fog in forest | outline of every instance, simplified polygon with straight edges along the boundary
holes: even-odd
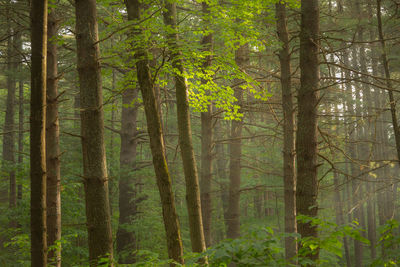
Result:
[[[0,266],[56,266],[238,266],[397,266],[400,262],[400,207],[398,183],[400,178],[400,115],[398,101],[400,97],[400,2],[393,0],[52,0],[0,0],[0,145]]]

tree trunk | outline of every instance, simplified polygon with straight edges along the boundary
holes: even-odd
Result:
[[[165,6],[164,17],[165,26],[170,26],[174,32],[168,35],[168,45],[170,52],[172,62],[172,66],[175,70],[174,78],[175,82],[177,106],[178,127],[179,143],[183,165],[186,187],[186,197],[188,212],[191,243],[193,252],[203,252],[206,248],[203,229],[199,183],[196,162],[193,147],[191,128],[190,115],[188,99],[188,90],[185,77],[176,73],[184,74],[182,56],[178,46],[178,37],[176,3],[167,0],[163,2]]]
[[[388,89],[388,91],[390,106],[391,115],[396,147],[398,162],[400,165],[400,131],[397,118],[396,109],[396,102],[394,98],[390,72],[389,65],[386,52],[386,45],[382,26],[381,9],[381,4],[382,0],[377,0],[377,14],[378,26],[379,40],[381,44],[381,57],[386,79],[386,86]]]
[[[289,44],[289,36],[287,26],[286,8],[284,3],[278,3],[276,6],[277,28],[278,37],[283,44],[283,46],[279,54],[281,71],[282,102],[284,119],[283,128],[284,135],[283,138],[283,164],[284,186],[285,220],[285,232],[289,234],[297,232],[296,217],[296,188],[295,165],[295,155],[294,151],[295,147],[294,115],[294,111],[291,88],[291,70]],[[296,239],[292,237],[285,237],[285,256],[287,260],[292,259],[297,253],[297,248]]]
[[[348,200],[352,206],[348,209],[354,211],[348,215],[354,217],[348,221],[352,221],[357,220],[360,224],[361,217],[360,208],[356,205],[358,205],[358,197],[360,196],[358,188],[359,184],[356,177],[358,177],[360,173],[360,169],[356,162],[357,156],[361,154],[357,151],[361,148],[355,144],[357,144],[356,136],[357,138],[357,131],[361,129],[357,127],[355,108],[355,98],[358,98],[353,93],[353,85],[348,81],[345,85],[347,94],[349,95],[346,101],[346,108],[349,115],[348,120],[346,124],[348,125],[347,131],[348,137],[348,142],[347,151],[351,159],[355,161],[350,163],[351,181],[350,186],[351,184],[351,192],[350,196]],[[359,265],[362,260],[362,250],[361,241],[354,239],[354,259],[356,266],[361,266]],[[348,51],[345,51],[343,58],[344,65],[351,66],[349,59],[349,55]],[[352,55],[353,61],[353,68],[357,68],[357,55],[354,50]],[[345,80],[350,81],[352,78],[349,70],[345,69]],[[358,95],[358,92],[355,93]]]
[[[228,188],[229,182],[228,184],[228,179],[226,173],[226,158],[224,144],[222,141],[218,141],[215,146],[216,152],[216,169],[220,191],[220,195],[222,206],[223,215],[225,227],[225,233],[227,232],[227,228],[229,223],[227,211],[228,211],[229,193]],[[224,138],[224,134],[225,130],[220,120],[216,124],[214,131],[216,140],[222,140]]]
[[[212,200],[211,195],[212,165],[212,132],[212,105],[208,105],[207,111],[201,113],[201,178],[200,182],[202,214],[204,235],[207,248],[212,245],[212,234],[211,230],[212,222]],[[213,38],[212,34],[204,35],[201,41],[204,51],[211,52],[212,48]],[[212,65],[212,56],[208,54],[202,68],[206,69]],[[206,2],[202,2],[202,11],[205,15],[209,14],[209,7]],[[206,83],[206,80],[201,82]],[[206,20],[204,24],[206,24]]]
[[[229,164],[229,187],[228,210],[227,212],[228,218],[227,237],[233,239],[240,237],[240,195],[241,173],[241,157],[242,151],[241,142],[243,122],[243,117],[239,120],[233,120],[231,123],[230,139],[229,147],[230,145]],[[235,52],[235,62],[239,67],[244,68],[249,64],[249,47],[247,43],[238,48]],[[237,86],[234,90],[234,96],[237,100],[237,105],[242,105],[243,101],[243,89]],[[234,83],[239,85],[240,80],[235,79]]]
[[[46,64],[47,44],[46,40],[47,36],[47,0],[32,0],[31,3],[31,87],[30,120],[30,166],[31,188],[31,201],[30,205],[31,219],[31,267],[40,267],[47,266],[46,217],[46,156],[45,149],[46,111]]]
[[[362,199],[364,197],[362,184],[358,179],[361,177],[366,178],[361,173],[361,161],[360,161],[365,153],[364,149],[360,142],[363,138],[363,134],[364,129],[360,122],[360,118],[362,118],[361,101],[361,92],[360,87],[363,85],[359,83],[355,83],[354,86],[355,100],[352,105],[350,111],[352,117],[356,119],[353,130],[350,135],[353,137],[350,141],[352,147],[350,153],[353,160],[358,161],[352,163],[352,202],[354,215],[353,220],[358,222],[360,228],[365,229],[364,207]],[[363,262],[363,256],[364,250],[362,242],[354,238],[354,242],[355,266],[362,266]],[[353,46],[352,53],[352,66],[354,70],[359,70],[360,61],[357,49]],[[357,81],[361,78],[357,73],[353,73],[353,79]],[[356,6],[355,13],[359,14],[359,3],[357,0],[355,4]],[[349,89],[353,97],[353,87],[350,85]],[[360,233],[364,236],[364,232]]]
[[[380,207],[379,201],[380,197],[379,196],[381,193],[378,191],[372,199],[372,213],[372,218],[368,218],[368,225],[371,224],[374,229],[370,235],[369,233],[371,244],[371,254],[372,258],[376,258],[376,242],[377,244],[376,235],[376,217],[377,213],[375,207]],[[381,133],[383,133],[383,125],[379,118],[381,116],[377,115],[375,125],[375,143],[373,147],[374,160],[378,160],[382,159],[382,144],[380,143],[382,140]],[[367,4],[368,8],[368,20],[371,26],[369,28],[369,36],[370,40],[376,40],[376,30],[373,26],[373,16],[374,12],[372,6],[373,0],[369,0]],[[373,76],[378,76],[378,69],[377,44],[370,44],[371,48],[371,67]],[[381,90],[377,88],[374,88],[374,94],[369,104],[374,106],[375,113],[376,111],[379,115],[381,109],[381,105],[380,100]],[[370,188],[372,189],[367,189],[368,192],[376,192],[378,186],[374,182]],[[383,171],[381,169],[377,171],[378,178],[377,181],[381,180]],[[372,99],[374,100],[372,104]]]
[[[7,76],[6,80],[7,90],[6,108],[3,132],[4,132],[3,139],[3,160],[4,167],[9,179],[9,191],[8,197],[9,207],[12,208],[16,207],[16,202],[17,198],[16,193],[16,179],[14,167],[15,163],[14,120],[14,109],[16,81],[15,74],[16,76],[17,66],[16,62],[17,60],[15,36],[11,24],[12,19],[10,18],[11,1],[5,4],[7,5],[6,9],[8,22],[8,30],[7,57],[6,61],[7,67]],[[0,198],[4,198],[4,203],[7,199],[7,189]],[[10,224],[15,226],[15,221]]]
[[[371,89],[368,83],[368,78],[364,76],[362,79],[363,83],[362,88],[363,101],[362,102],[364,105],[364,119],[367,123],[364,126],[364,133],[363,137],[366,141],[362,145],[362,159],[369,163],[371,159],[369,157],[371,154],[369,144],[366,142],[373,139],[373,129],[371,123],[371,119],[373,115],[372,103],[371,96]],[[366,211],[367,213],[368,238],[370,242],[370,252],[371,260],[375,260],[376,256],[376,246],[377,242],[376,235],[376,231],[375,214],[374,207],[375,199],[373,195],[373,183],[368,182],[373,178],[369,174],[365,174],[366,178],[365,189],[368,196]],[[366,60],[367,58],[365,45],[361,43],[359,52],[360,64],[360,71],[363,73],[368,73],[368,69]],[[360,42],[364,42],[364,30],[361,26],[358,33]],[[362,10],[360,9],[360,15]]]
[[[377,116],[376,129],[377,135],[376,133],[377,144],[375,148],[375,156],[377,161],[382,161],[388,158],[387,151],[387,135],[385,121],[386,117],[384,112],[381,112],[386,108],[387,103],[385,103],[384,99],[386,94],[380,90],[375,90],[374,95],[374,102],[376,110],[382,113],[381,116]],[[377,171],[378,178],[377,189],[376,187],[377,195],[378,221],[380,226],[384,225],[386,221],[386,211],[385,195],[386,181],[388,178],[388,173],[387,168],[388,167],[384,166]],[[382,244],[381,248],[382,256],[385,255],[385,246]],[[378,73],[378,71],[375,72]]]
[[[138,111],[138,105],[133,101],[137,100],[138,94],[138,89],[127,88],[122,95],[122,104],[121,127],[120,138],[121,136],[120,161],[119,196],[119,222],[117,234],[117,251],[119,255],[118,262],[121,264],[131,264],[135,263],[135,255],[134,251],[137,250],[137,240],[135,232],[131,231],[127,229],[131,224],[137,214],[137,191],[134,177],[132,177],[132,173],[136,164],[137,142],[135,136],[137,132],[136,127],[136,123]]]
[[[24,145],[23,141],[24,137],[24,82],[22,78],[23,77],[19,77],[18,88],[19,91],[18,96],[18,111],[19,109],[18,116],[18,161],[19,171],[23,173],[23,159]],[[18,201],[22,200],[22,182],[18,182],[20,183],[17,186],[17,197]],[[18,34],[16,38],[17,38],[17,45],[18,49],[22,49],[22,41],[21,34]],[[19,73],[23,73],[22,72],[23,65],[21,61],[19,64]],[[22,62],[22,57],[20,59]]]
[[[335,214],[336,224],[340,226],[345,224],[345,219],[343,215],[344,211],[344,207],[343,204],[344,202],[342,196],[341,198],[340,189],[341,185],[339,173],[337,170],[333,170],[334,182],[334,202]],[[345,235],[343,238],[343,246],[345,254],[345,259],[347,266],[351,267],[351,260],[349,250],[348,238]],[[337,105],[335,105],[335,113],[339,115],[339,110]],[[340,121],[339,117],[337,117],[335,121],[338,126],[340,122]],[[338,128],[336,128],[336,134],[338,137],[340,133]],[[332,149],[332,157],[335,157],[336,155]],[[345,181],[343,181],[343,184],[345,184]]]
[[[316,217],[318,212],[317,200],[318,194],[317,163],[317,115],[319,99],[318,93],[319,81],[319,66],[318,62],[319,44],[319,8],[317,0],[301,0],[301,11],[302,17],[301,21],[300,44],[300,65],[301,75],[300,79],[301,83],[298,95],[298,123],[296,139],[297,165],[296,215],[306,215],[310,217]],[[307,223],[298,222],[298,231],[302,238],[309,237],[318,237],[317,226]],[[307,251],[309,260],[317,260],[319,256],[319,250],[314,251]]]
[[[106,158],[104,140],[104,123],[100,61],[100,51],[98,41],[98,36],[96,0],[75,0],[76,14],[76,32],[77,48],[78,68],[80,88],[81,126],[81,137],[83,157],[83,167],[86,209],[90,266],[97,266],[100,258],[108,258],[111,266],[113,251],[112,235],[109,206],[108,185],[108,181],[106,165]]]
[[[150,139],[150,146],[153,158],[153,163],[157,181],[157,185],[160,193],[163,214],[164,226],[166,231],[167,237],[168,254],[169,258],[180,264],[184,264],[183,255],[183,249],[178,219],[175,206],[174,195],[172,189],[172,184],[166,160],[164,146],[161,124],[156,98],[153,81],[150,70],[147,50],[138,46],[134,46],[138,80],[143,99],[144,106],[147,123],[147,128]],[[142,7],[139,0],[126,0],[128,16],[129,20],[140,20]],[[134,34],[142,34],[139,28]],[[173,267],[175,264],[171,264]]]
[[[386,85],[388,92],[390,107],[391,116],[396,148],[398,164],[400,164],[400,130],[396,110],[396,101],[394,97],[393,88],[390,71],[389,62],[387,58],[387,52],[385,39],[383,31],[382,21],[381,14],[381,4],[382,0],[377,0],[377,13],[378,27],[379,39],[381,46],[381,58],[384,72],[386,80]],[[392,178],[386,183],[388,183],[388,187],[386,195],[386,205],[385,220],[394,219],[394,201],[396,193],[393,189],[394,188],[393,184],[394,182]],[[386,177],[388,179],[390,178]]]
[[[49,251],[47,257],[47,261],[57,267],[61,266],[61,237],[61,211],[60,178],[60,166],[59,129],[58,106],[57,100],[58,96],[58,77],[57,46],[55,42],[58,30],[58,19],[53,8],[48,15],[47,38],[48,42],[47,53],[47,94],[46,117],[46,155],[47,177],[47,193],[46,197],[47,213],[47,247],[53,246]]]
[[[353,220],[358,222],[360,228],[365,229],[364,210],[362,199],[364,197],[361,183],[358,179],[361,173],[359,163],[352,162],[352,201],[354,212]],[[362,146],[358,143],[362,134],[362,126],[356,122],[354,132],[355,132],[354,139],[350,141],[354,143],[351,153],[353,160],[359,160],[363,152],[362,150]],[[360,240],[354,239],[355,261],[355,266],[363,266],[363,253],[364,251],[362,242]],[[355,113],[353,111],[353,116],[355,115],[356,118],[361,118],[361,112],[359,103],[360,99],[360,90],[356,88],[359,85],[355,85],[356,89]],[[355,56],[353,53],[353,59]],[[356,68],[355,64],[353,68]]]

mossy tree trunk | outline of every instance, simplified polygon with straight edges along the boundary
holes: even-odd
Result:
[[[186,187],[186,197],[189,219],[189,226],[192,249],[193,252],[203,252],[206,248],[202,220],[200,195],[198,175],[195,157],[193,147],[189,107],[188,96],[188,90],[186,80],[183,74],[185,72],[181,52],[178,46],[178,35],[177,20],[176,3],[169,0],[164,1],[165,9],[163,16],[165,25],[171,27],[173,33],[168,34],[168,45],[170,52],[175,82],[177,106],[178,128],[179,143],[183,165]]]
[[[165,153],[165,146],[163,138],[162,128],[160,114],[156,96],[155,88],[151,74],[149,64],[148,53],[147,49],[133,44],[132,47],[135,53],[136,64],[138,81],[142,95],[147,124],[147,128],[150,140],[150,145],[157,184],[159,191],[161,200],[164,226],[166,231],[167,239],[168,254],[169,258],[180,264],[184,264],[183,255],[183,249],[179,223],[175,205],[174,194],[172,190],[172,183],[167,164]],[[137,21],[140,20],[143,7],[139,0],[125,0],[128,14],[128,19]],[[140,35],[142,30],[138,29],[134,33]],[[172,262],[170,266],[176,266]]]

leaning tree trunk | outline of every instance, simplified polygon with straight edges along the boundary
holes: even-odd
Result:
[[[31,188],[31,206],[30,210],[31,214],[31,267],[42,267],[47,265],[47,259],[46,255],[47,249],[46,234],[46,160],[45,145],[46,113],[46,64],[47,44],[46,40],[47,36],[47,0],[31,0],[31,78],[30,131],[30,166]]]
[[[58,267],[61,266],[61,237],[61,211],[60,178],[60,168],[59,129],[58,106],[57,100],[58,98],[58,91],[57,46],[55,42],[58,29],[58,20],[53,8],[48,15],[47,41],[48,39],[47,58],[47,95],[46,118],[46,155],[47,177],[47,193],[46,197],[47,213],[47,243],[48,247],[53,246],[53,248],[47,254],[48,262]]]
[[[207,111],[201,113],[201,178],[200,182],[202,214],[204,234],[206,245],[207,247],[211,246],[212,242],[211,228],[212,224],[212,203],[211,192],[212,170],[212,139],[213,135],[212,118],[212,105],[208,105]],[[213,37],[211,33],[204,36],[201,41],[204,51],[211,53],[212,49]],[[202,68],[206,69],[212,65],[212,56],[208,54]],[[206,2],[202,2],[202,10],[205,16],[209,14],[209,6]],[[202,81],[204,85],[207,81]],[[205,20],[205,24],[209,21]]]
[[[77,48],[78,68],[80,88],[81,128],[81,137],[83,157],[83,168],[88,236],[88,241],[90,266],[97,266],[100,258],[108,258],[111,266],[113,249],[108,190],[108,181],[106,165],[106,158],[104,140],[104,130],[101,75],[100,66],[100,51],[98,41],[98,36],[96,0],[75,0],[76,14],[76,32]]]
[[[168,34],[168,45],[174,70],[174,76],[176,91],[178,126],[179,143],[183,165],[186,187],[186,197],[187,203],[192,251],[202,253],[206,248],[202,220],[199,184],[196,162],[193,148],[188,97],[188,90],[186,80],[183,76],[184,70],[182,56],[178,46],[178,41],[176,3],[167,0],[164,1],[165,7],[164,17],[165,25],[172,27],[173,33]]]
[[[227,237],[234,239],[240,237],[240,195],[241,173],[241,167],[242,145],[241,136],[242,138],[243,117],[239,120],[234,120],[231,122],[230,141],[229,146],[230,150],[229,161],[229,186],[228,209],[227,213],[228,217]],[[248,44],[244,44],[235,51],[235,61],[238,66],[243,69],[249,64],[249,48]],[[243,104],[243,88],[237,86],[234,90],[234,96],[237,100],[239,106]],[[240,84],[242,80],[235,79],[235,84]]]
[[[157,104],[155,90],[150,70],[147,50],[139,46],[134,46],[138,81],[142,95],[147,123],[147,128],[150,139],[150,146],[153,158],[153,163],[157,181],[157,185],[160,193],[163,215],[164,225],[166,232],[167,238],[168,254],[169,258],[180,264],[184,264],[183,255],[183,249],[179,223],[175,205],[174,195],[172,189],[172,184],[167,164],[165,153],[159,109]],[[127,9],[129,20],[140,20],[142,7],[139,0],[128,0],[125,2]],[[140,35],[142,30],[138,29],[133,33]],[[172,263],[171,266],[176,265]]]
[[[289,45],[289,36],[287,26],[287,21],[285,4],[281,2],[276,5],[277,29],[278,36],[283,45],[279,55],[281,71],[282,102],[284,119],[283,128],[284,135],[283,138],[283,164],[284,186],[285,220],[285,232],[290,234],[291,233],[297,233],[296,216],[296,198],[295,157],[294,148],[295,150],[294,111],[291,88],[291,69]],[[297,252],[297,248],[296,239],[292,237],[285,237],[285,256],[287,260],[293,259]]]
[[[138,94],[138,89],[127,88],[122,94],[122,103],[121,128],[120,135],[121,139],[120,158],[119,200],[119,222],[117,234],[117,251],[119,255],[118,262],[121,264],[133,264],[135,261],[135,256],[134,251],[137,250],[137,239],[134,231],[127,229],[137,214],[137,191],[134,177],[132,177],[132,172],[135,166],[136,160],[136,156],[137,140],[135,136],[137,132],[136,127],[136,123],[138,111],[138,105],[134,102],[137,98]]]
[[[319,99],[318,93],[319,81],[319,65],[318,61],[319,45],[319,9],[318,0],[301,0],[301,20],[300,43],[300,65],[301,75],[300,80],[301,84],[298,94],[298,122],[296,140],[297,162],[297,180],[296,203],[296,209],[297,215],[305,215],[311,217],[316,217],[318,212],[317,200],[318,192],[317,165],[317,115]],[[317,226],[313,225],[309,222],[298,222],[298,231],[302,238],[311,237],[318,237]],[[310,260],[317,260],[319,256],[319,250],[315,251],[306,251]]]

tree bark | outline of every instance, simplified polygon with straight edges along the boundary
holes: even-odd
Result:
[[[225,227],[224,235],[227,231],[227,229],[229,222],[228,215],[227,210],[228,212],[229,193],[228,188],[229,184],[226,170],[226,161],[225,146],[223,142],[217,142],[215,146],[216,152],[216,169],[220,191],[220,197],[222,204],[222,208]],[[216,124],[214,131],[216,140],[222,140],[224,137],[224,132],[226,132],[220,120]]]
[[[340,226],[345,224],[345,219],[343,215],[344,211],[343,198],[341,197],[340,190],[341,184],[339,172],[336,170],[333,171],[334,185],[334,202],[335,214],[336,224]],[[343,246],[345,254],[345,259],[344,259],[347,265],[347,266],[351,266],[351,260],[349,250],[348,238],[345,235],[343,238]],[[335,105],[335,113],[339,115],[339,110],[337,105]],[[337,125],[339,125],[340,121],[339,117],[337,117],[335,121]],[[339,128],[336,128],[336,135],[339,136],[340,132],[339,133]],[[332,149],[332,158],[336,155]],[[345,181],[342,182],[345,184]]]
[[[300,65],[301,75],[300,80],[301,84],[298,94],[298,117],[296,141],[297,165],[296,215],[306,215],[310,217],[316,217],[318,212],[318,205],[317,201],[318,193],[317,164],[317,115],[319,99],[318,89],[319,85],[319,62],[318,58],[319,48],[319,8],[317,0],[301,0],[301,21],[300,44]],[[318,237],[317,226],[313,225],[309,222],[305,223],[297,222],[298,231],[302,238],[309,237]],[[307,251],[309,260],[317,260],[319,256],[319,249],[312,251]]]
[[[12,208],[16,207],[16,202],[17,198],[16,191],[16,179],[14,167],[15,163],[15,155],[14,112],[15,114],[14,107],[16,86],[16,82],[17,60],[15,37],[11,23],[12,20],[10,16],[11,1],[9,1],[6,8],[8,23],[8,36],[6,60],[7,68],[6,79],[7,91],[6,108],[3,132],[4,132],[3,139],[3,164],[9,180],[9,188],[8,197],[9,207]],[[6,202],[7,196],[7,190],[1,196]],[[16,225],[12,221],[11,225]]]
[[[373,191],[373,183],[369,182],[372,177],[368,174],[366,174],[366,178],[365,188],[366,192],[369,196],[366,205],[368,233],[368,238],[370,242],[370,255],[372,260],[375,260],[376,256],[376,246],[377,244],[376,233],[375,212],[374,207],[375,199],[372,193]],[[362,79],[363,83],[362,88],[362,102],[364,105],[364,118],[366,122],[364,126],[364,133],[363,137],[365,141],[373,139],[373,129],[371,123],[371,118],[373,114],[371,95],[371,89],[368,83],[368,78],[364,76]],[[360,69],[362,73],[368,73],[366,49],[364,44],[361,44],[359,52],[360,64]],[[371,159],[367,156],[371,155],[370,147],[368,143],[364,142],[362,145],[362,159],[369,163]],[[361,26],[358,33],[360,42],[364,42],[364,30]],[[360,7],[360,14],[362,14],[362,11]]]
[[[212,242],[212,202],[211,194],[212,166],[212,140],[213,136],[212,125],[212,105],[208,105],[207,111],[201,113],[201,178],[200,182],[201,200],[202,214],[204,235],[206,244],[207,247],[211,246]],[[204,35],[201,41],[204,51],[211,53],[212,49],[213,38],[212,34]],[[208,54],[202,68],[206,69],[212,65],[212,56]],[[206,15],[210,14],[208,5],[206,2],[202,2],[202,12]],[[206,80],[201,82],[206,83]]]
[[[348,125],[347,131],[348,137],[348,142],[347,151],[351,159],[355,161],[350,163],[351,183],[348,184],[351,185],[351,193],[348,198],[350,206],[349,210],[353,210],[353,212],[349,213],[350,221],[357,220],[360,224],[361,218],[360,207],[358,207],[358,202],[359,192],[358,188],[359,184],[355,177],[358,177],[360,173],[360,169],[356,162],[357,156],[361,154],[357,151],[361,148],[355,144],[357,144],[357,133],[361,128],[357,127],[356,114],[356,108],[355,99],[357,98],[358,92],[353,93],[353,85],[349,82],[345,84],[346,88],[346,91],[349,96],[346,101],[346,105],[347,111],[350,115],[348,119],[346,124]],[[354,261],[356,266],[360,266],[362,259],[362,252],[363,254],[361,243],[359,240],[354,239]],[[346,50],[343,56],[343,61],[346,66],[351,66],[349,59],[350,54]],[[357,54],[354,50],[352,56],[353,61],[352,65],[355,69],[358,65],[357,60]],[[350,70],[345,70],[345,80],[349,81],[352,79],[351,75]]]
[[[352,201],[354,212],[353,220],[358,222],[360,228],[365,230],[364,207],[362,200],[364,196],[363,191],[363,187],[361,183],[357,178],[361,176],[360,165],[354,162],[352,164]],[[352,159],[355,160],[360,160],[363,153],[363,149],[359,142],[363,134],[363,127],[357,121],[355,124],[355,128],[353,132],[354,137],[352,141],[354,145],[351,151]],[[363,266],[363,258],[364,250],[362,242],[360,240],[354,239],[355,261],[355,266]],[[355,118],[361,118],[362,116],[360,104],[360,89],[358,89],[359,84],[355,84],[355,95],[356,93],[355,101],[355,112],[352,113]],[[354,60],[357,58],[355,49],[352,56]],[[353,68],[357,69],[358,62],[354,62]]]
[[[161,120],[159,114],[154,85],[149,66],[148,53],[146,49],[139,46],[134,46],[138,81],[142,95],[147,123],[147,128],[150,139],[150,146],[153,158],[153,163],[157,181],[157,185],[160,193],[163,215],[164,225],[166,232],[167,238],[168,254],[169,258],[180,264],[184,264],[183,255],[183,249],[179,223],[175,206],[174,195],[172,189],[172,184],[165,155],[164,142],[162,133]],[[131,20],[140,20],[142,7],[139,0],[126,0],[125,3],[127,7],[128,17]],[[137,29],[135,34],[141,34],[141,30]],[[172,262],[171,266],[176,266]]]
[[[188,99],[188,90],[186,80],[182,75],[184,72],[183,62],[181,52],[178,46],[178,38],[176,3],[169,0],[164,0],[165,9],[163,14],[165,25],[171,27],[174,32],[167,36],[172,63],[174,70],[174,78],[175,82],[177,106],[178,128],[179,143],[183,165],[186,187],[186,197],[189,221],[189,226],[192,249],[193,252],[204,252],[206,248],[203,227],[201,209],[201,205],[198,174],[193,147],[191,128],[190,115]]]
[[[227,237],[233,239],[240,237],[240,195],[241,173],[242,139],[241,141],[243,124],[243,117],[239,120],[234,120],[231,122],[229,150],[230,150],[229,159],[230,157],[229,166],[229,185],[228,210],[227,212],[228,218]],[[235,62],[239,67],[244,68],[249,64],[249,48],[248,43],[239,47],[235,52]],[[237,100],[237,105],[241,106],[243,103],[243,89],[237,86],[234,90],[234,96]],[[234,83],[239,85],[240,80],[235,79]]]
[[[135,263],[135,255],[134,251],[137,250],[137,240],[135,232],[128,230],[127,228],[132,222],[137,214],[137,191],[134,177],[132,175],[136,161],[137,138],[135,140],[138,109],[138,105],[133,101],[137,100],[138,94],[138,89],[127,88],[122,95],[121,133],[120,164],[119,193],[119,222],[117,234],[117,251],[119,255],[118,262],[121,264],[131,264]]]
[[[77,48],[78,68],[80,88],[81,126],[81,136],[83,159],[83,165],[86,211],[88,234],[88,241],[90,266],[97,266],[100,258],[108,258],[112,266],[113,249],[108,190],[108,181],[106,165],[106,158],[104,140],[104,121],[102,97],[102,90],[100,64],[100,51],[98,41],[98,34],[96,0],[75,0],[76,14],[76,32]]]
[[[24,82],[22,77],[19,77],[18,86],[18,92],[19,90],[18,97],[18,140],[18,159],[17,159],[20,173],[21,172],[23,172],[23,159],[24,145],[23,141],[24,137]],[[18,201],[22,200],[22,182],[19,182],[17,186],[17,197]],[[17,47],[22,50],[22,41],[21,34],[20,34],[16,36],[17,40]],[[19,65],[19,73],[22,73],[22,69],[23,67],[22,62]],[[20,59],[22,60],[22,56]]]
[[[296,188],[295,165],[295,155],[294,151],[295,147],[294,115],[294,111],[291,88],[291,69],[289,45],[289,36],[287,26],[287,21],[285,4],[281,2],[276,4],[277,30],[278,36],[283,45],[283,46],[279,53],[281,72],[282,102],[284,120],[283,127],[284,136],[283,147],[283,164],[284,186],[285,220],[285,232],[291,234],[297,232],[296,217]],[[285,237],[285,256],[287,260],[292,259],[297,253],[297,246],[296,239],[292,237]]]
[[[396,111],[396,102],[394,98],[392,82],[391,81],[391,76],[386,51],[386,45],[382,26],[381,9],[381,4],[382,0],[377,0],[377,15],[378,27],[379,39],[381,46],[381,58],[384,70],[386,81],[386,86],[388,89],[388,94],[389,98],[391,115],[396,147],[398,162],[400,165],[400,131]]]
[[[47,213],[47,247],[54,246],[49,251],[47,257],[47,261],[57,267],[61,266],[61,205],[60,184],[61,180],[60,173],[60,166],[59,129],[58,106],[57,100],[58,96],[58,77],[57,46],[55,42],[57,35],[59,24],[57,16],[52,8],[48,16],[47,33],[48,46],[47,49],[47,94],[46,117],[46,156],[47,178],[47,193],[46,197]]]
[[[46,126],[46,65],[47,43],[47,0],[32,0],[31,3],[31,87],[30,120],[30,159],[31,201],[30,205],[31,217],[31,267],[42,267],[47,265],[46,218],[46,159],[45,142],[46,138],[45,134]]]
[[[400,165],[400,131],[399,124],[396,111],[396,101],[394,97],[393,88],[388,58],[387,57],[387,52],[385,39],[383,30],[381,10],[381,4],[382,0],[377,0],[377,9],[378,31],[379,39],[381,46],[381,58],[384,72],[386,80],[386,85],[388,93],[389,98],[390,108],[393,130],[395,138],[395,142],[397,155],[398,164]],[[385,219],[389,220],[394,218],[395,209],[393,204],[396,197],[396,191],[393,191],[394,186],[393,185],[394,182],[392,178],[386,177],[391,180],[387,181],[388,187],[386,195],[386,205]]]

